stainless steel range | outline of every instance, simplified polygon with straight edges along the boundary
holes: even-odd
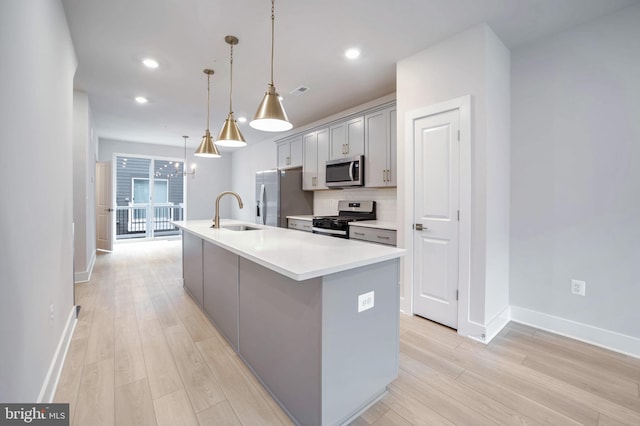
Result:
[[[375,201],[350,201],[342,200],[338,202],[338,208],[339,212],[337,216],[322,216],[314,217],[312,223],[312,229],[313,233],[328,235],[341,238],[349,238],[348,225],[349,222],[366,220],[376,220]]]

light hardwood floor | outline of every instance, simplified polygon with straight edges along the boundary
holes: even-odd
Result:
[[[292,423],[181,287],[181,241],[174,240],[119,244],[112,254],[99,254],[90,283],[76,284],[76,301],[82,308],[56,393],[55,402],[69,402],[72,425],[288,425]],[[351,425],[511,425],[536,424],[559,425],[640,425],[640,360],[632,358],[511,322],[488,346],[458,336],[454,331],[423,319],[401,315],[400,373],[383,399],[354,421]]]

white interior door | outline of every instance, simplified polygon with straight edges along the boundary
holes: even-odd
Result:
[[[112,183],[111,162],[98,162],[96,165],[96,229],[96,243],[97,249],[111,251],[113,250],[113,232],[112,228],[113,220]]]
[[[414,313],[453,328],[457,328],[458,307],[457,296],[458,286],[459,204],[459,111],[457,109],[415,119],[413,138],[415,154],[414,235],[414,278],[413,289]]]

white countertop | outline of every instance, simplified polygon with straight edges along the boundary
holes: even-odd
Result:
[[[265,267],[295,280],[301,281],[401,257],[405,254],[405,250],[366,242],[332,237],[283,228],[279,228],[226,219],[221,219],[221,226],[237,224],[244,224],[261,229],[246,231],[234,231],[222,228],[218,229],[211,228],[212,220],[180,221],[172,222],[179,228]]]
[[[312,215],[293,215],[291,216],[286,216],[287,219],[294,219],[308,221],[313,221],[311,220],[315,217]]]
[[[347,223],[351,226],[359,226],[372,228],[392,230],[397,230],[397,226],[396,222],[389,221],[373,220],[367,220],[363,221],[356,221]]]

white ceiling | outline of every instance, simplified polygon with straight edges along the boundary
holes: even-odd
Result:
[[[205,68],[213,68],[211,132],[216,136],[228,111],[229,79],[229,47],[224,41],[225,35],[236,35],[240,41],[234,49],[234,90],[233,103],[235,115],[252,118],[269,81],[270,35],[270,0],[63,0],[78,60],[75,87],[89,94],[95,129],[99,137],[105,138],[183,146],[182,135],[190,135],[189,146],[197,146],[206,126],[206,76],[201,72]],[[275,70],[274,81],[292,123],[297,127],[395,91],[395,66],[396,62],[456,33],[486,21],[509,48],[513,48],[615,11],[640,0],[277,0],[276,7]],[[251,129],[246,122],[240,128],[250,145],[273,135]],[[360,47],[363,55],[356,61],[347,60],[343,55],[345,48]],[[140,62],[145,56],[159,60],[160,68],[147,70]],[[149,97],[149,104],[137,105],[133,99],[137,94]],[[302,95],[288,94],[301,84],[311,89]]]

